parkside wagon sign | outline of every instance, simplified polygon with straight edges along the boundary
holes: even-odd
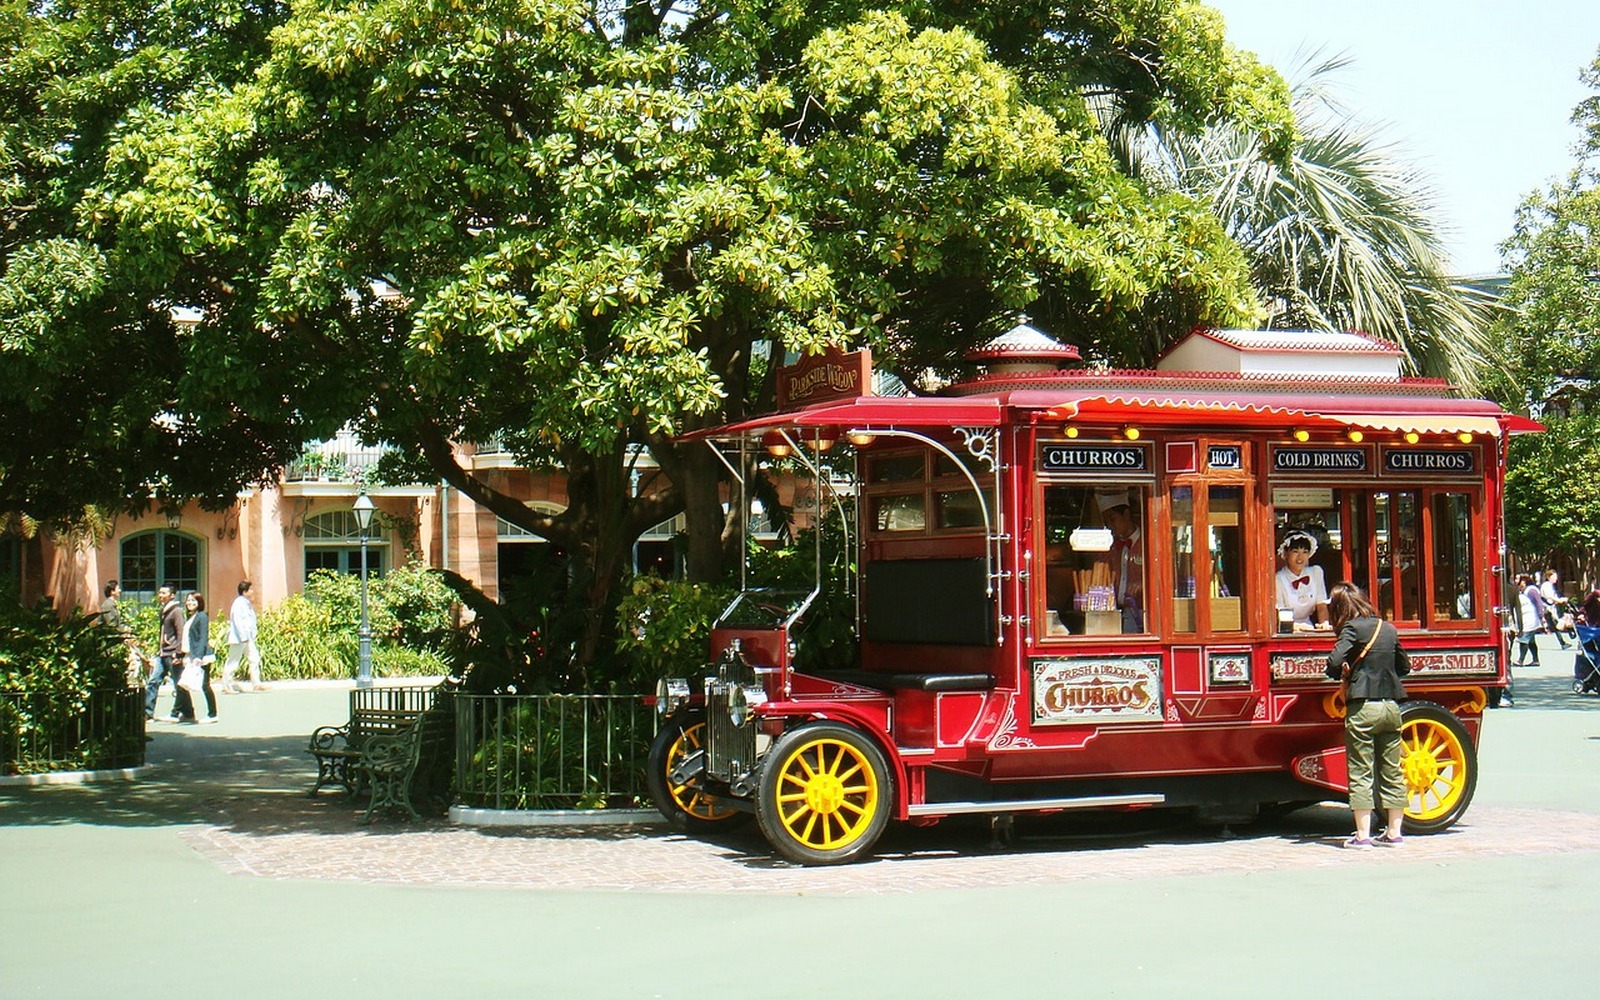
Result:
[[[1036,661],[1033,665],[1033,724],[1051,724],[1141,721],[1162,721],[1159,658],[1126,657]]]
[[[795,364],[777,369],[776,400],[779,409],[864,396],[870,387],[871,352],[864,349],[849,354],[832,349],[820,355],[803,357]]]

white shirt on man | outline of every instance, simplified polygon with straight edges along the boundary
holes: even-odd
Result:
[[[229,613],[229,638],[230,644],[253,641],[257,634],[257,616],[254,608],[246,595],[240,594],[232,603]]]

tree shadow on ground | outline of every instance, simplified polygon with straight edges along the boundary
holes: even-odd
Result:
[[[149,768],[134,780],[10,788],[0,791],[0,826],[52,826],[77,824],[120,827],[162,827],[210,823],[240,832],[268,834],[290,832],[348,833],[359,813],[342,789],[325,789],[317,800],[306,796],[316,773],[303,736],[238,737],[172,733],[153,742]]]

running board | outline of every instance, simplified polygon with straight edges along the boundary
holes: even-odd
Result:
[[[1000,800],[983,802],[934,802],[908,805],[908,816],[914,816],[1001,813],[1068,809],[1086,809],[1141,805],[1160,805],[1166,801],[1163,794],[1131,794],[1049,799]]]

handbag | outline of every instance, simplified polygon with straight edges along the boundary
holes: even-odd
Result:
[[[178,686],[194,694],[203,690],[205,680],[203,668],[199,663],[193,660],[188,660],[182,670],[178,679]]]

